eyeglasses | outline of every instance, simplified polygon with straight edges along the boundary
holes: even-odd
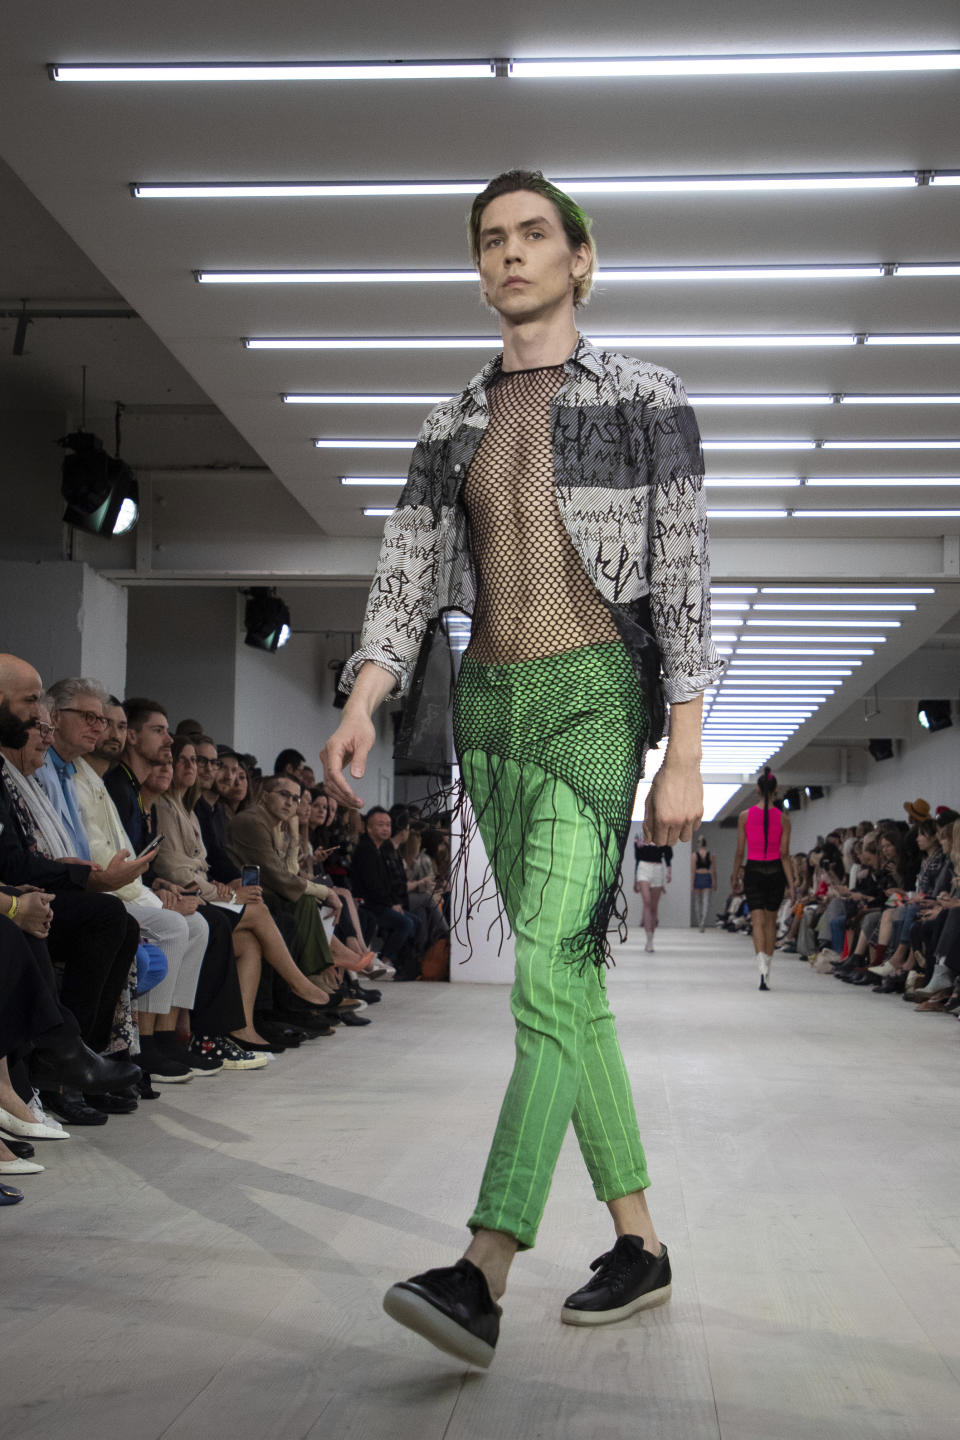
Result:
[[[41,739],[48,739],[54,735],[56,729],[52,725],[36,723],[35,727]]]
[[[196,762],[198,768],[205,768],[218,769],[222,768],[221,760],[205,757],[197,757]]]
[[[106,728],[109,723],[107,718],[89,710],[84,710],[74,707],[59,707],[59,713],[75,713],[81,716],[85,724],[93,728]]]

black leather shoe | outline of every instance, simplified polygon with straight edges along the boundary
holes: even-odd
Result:
[[[501,1309],[492,1299],[486,1279],[481,1271],[468,1260],[462,1259],[453,1266],[433,1269],[392,1286],[384,1296],[383,1307],[389,1316],[422,1336],[441,1350],[467,1363],[486,1369],[493,1359],[498,1338]]]
[[[3,1142],[8,1150],[10,1150],[18,1159],[32,1159],[35,1154],[35,1149],[33,1145],[26,1141],[12,1139],[4,1137]]]
[[[127,1114],[132,1113],[138,1109],[138,1101],[132,1097],[111,1093],[84,1096],[88,1103],[97,1111],[106,1115]]]
[[[31,1059],[31,1075],[37,1088],[76,1090],[88,1094],[101,1094],[136,1083],[140,1074],[139,1067],[128,1060],[116,1060],[98,1055],[77,1036],[71,1045],[56,1051],[36,1049]]]
[[[561,1322],[573,1325],[599,1325],[622,1320],[641,1310],[655,1307],[669,1300],[672,1287],[671,1267],[666,1247],[662,1246],[659,1256],[653,1256],[646,1250],[640,1236],[624,1235],[617,1238],[613,1249],[592,1262],[593,1278],[567,1298],[561,1311]]]
[[[354,988],[352,992],[355,997],[363,1000],[370,1004],[378,1003],[382,997],[382,993],[379,989],[372,987],[364,987],[358,984]]]
[[[367,1016],[348,1011],[339,1013],[337,1017],[338,1021],[346,1027],[351,1028],[370,1025],[371,1021]]]
[[[81,1125],[92,1126],[101,1126],[107,1123],[108,1116],[86,1104],[81,1091],[69,1090],[40,1091],[40,1098],[44,1108],[72,1127]]]

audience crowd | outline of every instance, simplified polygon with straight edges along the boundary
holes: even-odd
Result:
[[[374,807],[365,814],[340,812],[298,750],[281,748],[270,775],[262,774],[255,757],[218,742],[194,719],[172,727],[164,704],[146,697],[117,698],[88,676],[61,679],[46,689],[29,661],[0,655],[0,1204],[16,1203],[23,1195],[4,1178],[41,1171],[33,1142],[70,1138],[65,1126],[101,1126],[159,1096],[155,1084],[180,1084],[226,1072],[262,1069],[290,1049],[372,1023],[366,1012],[383,994],[363,981],[449,978],[449,833],[424,822],[415,806]]]
[[[960,813],[944,803],[933,809],[925,798],[904,803],[907,818],[866,821],[832,830],[809,852],[792,856],[797,885],[786,896],[778,916],[778,953],[796,955],[820,973],[880,994],[899,995],[919,1012],[960,1016]],[[717,922],[724,929],[746,930],[748,911],[741,895],[731,895]]]

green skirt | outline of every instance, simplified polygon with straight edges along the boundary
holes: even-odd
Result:
[[[614,919],[625,936],[626,903],[620,883],[620,872],[645,752],[648,729],[647,708],[626,650],[621,641],[609,641],[543,658],[504,665],[483,664],[464,656],[454,697],[453,734],[464,785],[495,876],[502,903],[515,884],[523,884],[524,847],[514,839],[523,832],[525,814],[541,816],[563,789],[565,809],[572,791],[582,822],[595,830],[602,858],[595,873],[582,878],[590,893],[589,916],[576,932],[562,938],[569,960],[601,966],[612,960],[607,933]],[[466,921],[483,894],[483,887],[465,899]]]

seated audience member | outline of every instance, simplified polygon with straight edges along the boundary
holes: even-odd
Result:
[[[77,1019],[83,1038],[92,1050],[101,1051],[110,1046],[114,1011],[127,981],[139,939],[138,927],[110,891],[141,873],[144,865],[115,859],[102,871],[73,855],[64,861],[44,855],[39,836],[24,798],[20,780],[13,781],[13,756],[22,756],[38,718],[42,681],[33,667],[14,656],[0,656],[0,744],[6,752],[0,760],[0,882],[10,887],[33,885],[53,894],[49,944],[52,957],[63,967],[62,1003]],[[124,1085],[136,1082],[140,1073],[136,1066],[116,1072]]]
[[[166,710],[160,703],[144,697],[133,697],[124,701],[123,706],[127,720],[126,740],[122,754],[105,776],[105,785],[116,806],[122,824],[134,847],[135,853],[140,853],[148,839],[148,827],[139,789],[152,763],[170,758],[172,738],[169,731]]]
[[[157,1082],[177,1083],[192,1079],[193,1072],[175,1035],[181,1012],[192,1010],[209,937],[208,925],[198,911],[198,899],[169,892],[162,897],[138,879],[116,892],[140,927],[142,937],[157,946],[167,958],[167,973],[152,989],[138,992],[134,1004],[140,1039],[140,1064]],[[108,696],[104,709],[107,725],[92,753],[77,759],[75,783],[84,829],[94,862],[103,864],[119,849],[133,849],[102,778],[120,757],[126,741],[126,715],[118,699]],[[59,687],[54,685],[50,696],[56,705]]]
[[[314,769],[308,764],[305,761],[300,770],[300,781],[304,788],[309,792],[316,784],[316,775]]]
[[[412,942],[417,928],[413,916],[406,910],[407,884],[403,867],[390,841],[392,825],[389,812],[383,807],[373,806],[364,817],[364,832],[357,842],[352,861],[351,880],[353,894],[374,916],[383,941],[382,955],[395,968],[397,981],[417,979],[418,961]]]
[[[310,880],[299,873],[299,827],[287,828],[297,813],[301,795],[299,782],[284,774],[262,781],[259,802],[233,818],[228,832],[228,851],[237,871],[246,866],[259,866],[260,881],[271,907],[292,912],[295,926],[293,953],[307,973],[316,974],[335,964],[354,971],[370,971],[374,957],[370,951],[359,956],[334,936],[327,942],[317,905],[328,907],[337,921],[340,917],[343,903],[332,887]]]
[[[245,1025],[228,1036],[250,1053],[273,1048],[254,1024],[254,1006],[261,975],[261,962],[263,958],[286,983],[299,1001],[322,1010],[330,1006],[329,993],[306,977],[293,960],[264,902],[260,886],[243,887],[239,875],[230,886],[210,881],[201,832],[192,808],[198,788],[194,744],[178,739],[172,748],[175,756],[173,782],[168,793],[159,795],[155,802],[158,831],[163,836],[154,866],[162,877],[195,893],[207,904],[238,903],[244,907],[233,929],[233,945],[239,975]]]
[[[438,880],[433,862],[422,848],[422,827],[409,825],[404,832],[394,835],[392,841],[402,860],[407,884],[407,897],[406,908],[420,924],[420,946],[425,950],[449,938],[450,928],[443,914],[440,896],[442,885]]]
[[[183,735],[195,743],[204,735],[204,729],[202,725],[198,720],[190,718],[185,718],[178,722],[174,733],[177,735]]]
[[[238,754],[236,758],[236,766],[227,766],[227,776],[223,782],[218,779],[218,791],[228,824],[231,817],[239,813],[253,803],[253,777],[251,767],[244,763],[244,757]]]
[[[275,759],[273,773],[275,777],[287,776],[301,784],[301,770],[305,763],[305,757],[298,751],[290,747],[281,751]]]
[[[240,768],[235,752],[225,747],[217,747],[210,737],[204,735],[194,740],[197,763],[199,793],[193,810],[199,824],[207,855],[209,875],[216,882],[226,883],[236,876],[236,869],[227,852],[227,818],[221,799],[218,783],[221,773],[230,761],[229,769]]]

